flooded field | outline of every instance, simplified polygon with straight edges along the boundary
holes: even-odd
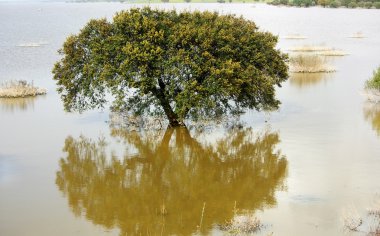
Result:
[[[277,97],[282,103],[278,111],[269,113],[247,112],[241,119],[245,126],[235,129],[207,128],[202,132],[192,129],[129,131],[111,121],[108,110],[78,113],[65,113],[51,74],[52,67],[59,58],[57,52],[68,35],[75,33],[91,18],[112,17],[115,12],[134,6],[118,3],[4,3],[0,4],[0,84],[9,80],[26,80],[48,90],[47,95],[24,99],[0,99],[0,236],[33,235],[227,235],[240,232],[236,225],[258,226],[253,235],[367,235],[375,226],[368,212],[380,198],[380,105],[367,102],[363,94],[364,83],[380,63],[380,10],[362,9],[286,8],[255,4],[164,4],[152,6],[169,9],[208,10],[240,15],[255,22],[261,29],[279,36],[278,48],[294,56],[293,48],[311,46],[339,50],[343,55],[320,55],[336,72],[307,74],[293,73],[283,87],[277,90]],[[344,226],[344,219],[364,220],[357,232],[350,232]],[[350,37],[360,32],[363,37]]]

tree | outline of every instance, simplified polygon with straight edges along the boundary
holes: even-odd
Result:
[[[276,49],[277,37],[267,32],[260,32],[253,22],[231,15],[220,15],[209,12],[183,12],[155,10],[144,8],[118,12],[110,23],[106,19],[92,20],[76,35],[72,35],[67,38],[60,52],[62,59],[56,63],[53,72],[66,111],[80,111],[96,108],[103,108],[111,94],[113,98],[112,110],[127,111],[134,115],[149,114],[165,114],[171,126],[182,126],[185,118],[194,119],[201,117],[217,117],[224,114],[241,113],[247,108],[260,110],[277,108],[280,102],[275,98],[275,88],[288,78],[286,62],[287,56]]]

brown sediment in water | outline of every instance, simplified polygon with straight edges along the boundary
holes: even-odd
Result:
[[[0,86],[0,98],[13,98],[28,97],[32,96],[43,95],[47,93],[46,89],[36,87],[32,84],[30,84],[26,81],[11,81],[5,83]]]

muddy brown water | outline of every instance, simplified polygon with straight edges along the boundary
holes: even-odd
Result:
[[[247,112],[241,119],[246,125],[241,129],[212,129],[202,133],[191,130],[164,130],[160,132],[129,132],[109,123],[108,111],[92,111],[81,114],[65,113],[52,79],[51,70],[54,63],[59,57],[56,52],[68,35],[76,32],[91,18],[110,17],[117,11],[133,5],[114,3],[18,3],[0,2],[0,82],[15,79],[33,81],[35,85],[48,88],[48,95],[30,99],[0,100],[0,235],[198,235],[224,235],[219,225],[250,215],[256,216],[263,225],[257,235],[320,235],[336,235],[351,234],[344,229],[342,219],[346,215],[361,215],[366,221],[367,212],[380,192],[380,106],[368,103],[361,93],[364,83],[380,63],[380,11],[361,9],[286,8],[254,4],[165,4],[152,6],[169,9],[214,10],[224,13],[233,13],[255,21],[258,26],[279,36],[279,48],[284,51],[299,45],[322,45],[342,50],[350,55],[328,58],[329,63],[337,69],[335,73],[306,75],[292,74],[290,78],[277,92],[282,104],[279,111],[268,113]],[[283,37],[297,33],[308,38],[303,40],[290,40]],[[352,235],[365,235],[369,228],[365,223],[358,233]],[[356,39],[348,36],[360,31],[366,38]]]

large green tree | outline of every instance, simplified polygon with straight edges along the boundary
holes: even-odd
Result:
[[[277,37],[267,32],[260,32],[253,22],[231,15],[220,15],[209,12],[183,12],[156,10],[144,8],[118,12],[111,23],[105,19],[92,20],[76,35],[69,36],[60,51],[62,59],[56,63],[53,71],[66,111],[77,111],[104,107],[109,97],[113,98],[112,109],[138,115],[149,113],[160,113],[166,115],[171,126],[181,126],[185,118],[194,119],[201,117],[217,117],[223,114],[243,112],[245,108],[260,110],[278,108],[279,102],[275,97],[275,87],[288,78],[286,62],[287,56],[276,49]]]

